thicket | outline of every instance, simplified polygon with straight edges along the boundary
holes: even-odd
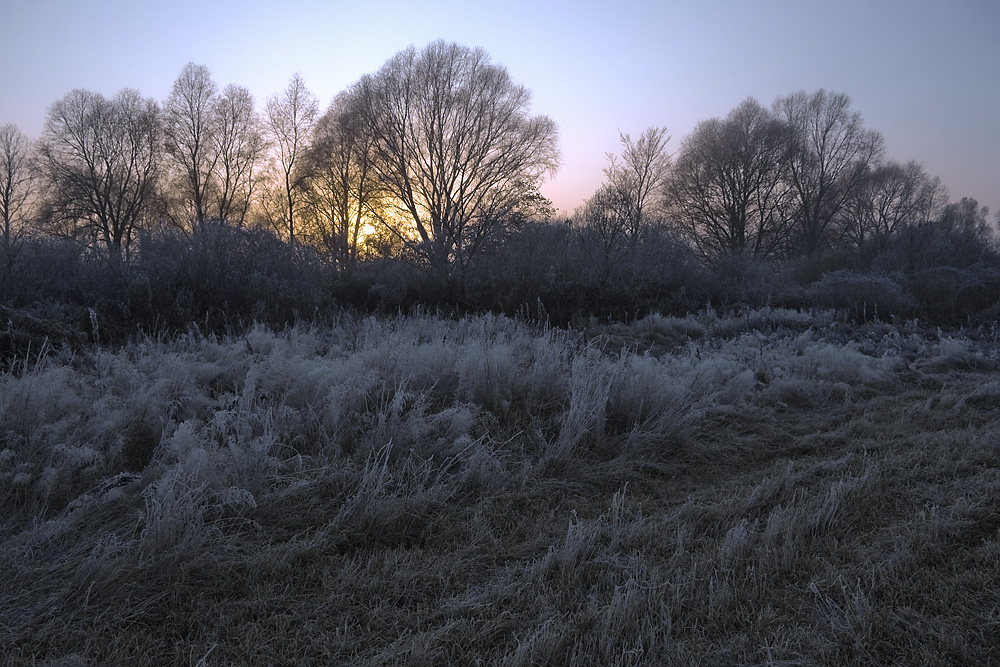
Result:
[[[638,319],[652,313],[683,315],[711,305],[721,312],[744,307],[833,308],[852,321],[917,319],[948,326],[987,324],[1000,318],[1000,256],[988,239],[973,239],[938,225],[904,231],[891,239],[874,259],[852,248],[833,249],[808,261],[774,262],[736,257],[708,269],[669,229],[654,227],[611,267],[601,267],[599,247],[588,230],[568,222],[529,222],[500,236],[468,267],[464,291],[458,296],[433,272],[404,257],[366,261],[346,270],[330,264],[317,248],[286,242],[264,229],[240,229],[221,223],[207,223],[193,233],[166,230],[142,232],[126,261],[118,264],[72,241],[39,236],[23,240],[0,285],[0,353],[9,360],[41,345],[78,347],[95,343],[120,345],[136,334],[174,335],[194,326],[204,333],[237,333],[255,322],[277,325],[324,321],[345,307],[368,313],[394,314],[425,306],[445,313],[494,312],[560,326]]]

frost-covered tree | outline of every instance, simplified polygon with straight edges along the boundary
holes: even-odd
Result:
[[[604,170],[607,184],[619,192],[618,196],[629,208],[629,226],[637,233],[654,218],[662,216],[665,194],[665,189],[671,165],[671,156],[666,149],[670,138],[666,127],[648,127],[636,141],[627,133],[620,133],[622,151],[620,155],[607,153],[609,164]]]
[[[889,162],[868,170],[846,202],[841,216],[843,231],[849,241],[857,247],[873,246],[884,247],[889,237],[904,226],[924,223],[930,220],[942,203],[940,180],[929,176],[920,164],[912,161],[904,165],[894,161]]]

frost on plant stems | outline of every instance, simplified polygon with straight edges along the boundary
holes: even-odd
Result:
[[[579,656],[601,656],[602,664],[684,664],[714,655],[748,655],[746,662],[778,657],[834,655],[843,663],[857,662],[871,637],[906,636],[895,648],[918,662],[923,630],[937,623],[960,642],[957,655],[980,655],[967,632],[969,618],[983,622],[990,601],[976,592],[957,598],[947,591],[987,591],[993,573],[980,567],[997,553],[996,518],[984,498],[995,496],[996,397],[990,338],[880,325],[851,331],[825,316],[769,310],[719,316],[661,317],[579,333],[491,316],[344,319],[340,324],[274,330],[258,325],[239,336],[141,340],[77,364],[58,359],[0,378],[0,498],[4,506],[0,620],[24,647],[45,627],[49,655],[125,656],[138,646],[165,652],[166,642],[134,630],[158,622],[194,656],[211,648],[173,625],[181,612],[192,628],[229,627],[234,639],[216,639],[212,656],[234,664],[253,663],[248,615],[286,656],[319,654],[290,628],[305,623],[339,664],[391,661],[403,651],[422,651],[427,660],[515,664],[541,657],[570,664]],[[921,602],[910,622],[890,591],[902,590]],[[65,618],[102,619],[96,630],[60,623]],[[823,624],[805,632],[801,618],[821,619]]]

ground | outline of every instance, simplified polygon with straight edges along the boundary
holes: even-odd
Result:
[[[345,315],[325,325],[273,331],[257,326],[238,338],[214,339],[191,333],[173,340],[138,340],[125,348],[27,357],[0,377],[0,502],[0,633],[10,664],[697,665],[989,664],[1000,646],[1000,466],[1000,337],[994,327],[943,332],[916,322],[848,324],[832,314],[766,310],[647,319],[567,331],[487,315],[454,321],[422,316],[379,319]]]

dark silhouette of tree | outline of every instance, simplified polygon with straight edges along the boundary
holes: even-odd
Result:
[[[894,161],[868,169],[845,203],[841,216],[844,233],[853,244],[860,248],[871,246],[876,250],[884,250],[889,237],[904,226],[925,223],[932,219],[945,198],[939,180],[928,176],[921,165],[912,161],[904,165]]]
[[[300,206],[307,175],[301,167],[303,157],[311,141],[311,135],[319,110],[317,98],[307,89],[302,75],[295,73],[283,93],[273,96],[266,101],[265,124],[274,150],[280,190],[280,213],[275,211],[271,221],[278,231],[294,244],[296,237]]]
[[[215,131],[213,138],[213,148],[216,154],[214,175],[216,180],[217,197],[212,213],[220,219],[229,221],[239,227],[243,226],[252,200],[261,180],[260,166],[267,149],[260,121],[254,109],[254,99],[247,88],[230,83],[215,100],[213,107]]]
[[[341,92],[316,124],[313,142],[305,158],[306,170],[309,175],[308,200],[316,231],[321,245],[328,249],[335,265],[341,269],[353,267],[359,258],[359,247],[364,231],[374,232],[373,224],[382,192],[372,164],[372,141],[356,98]]]
[[[206,66],[188,62],[174,83],[171,92],[164,105],[162,112],[166,154],[180,173],[174,188],[183,194],[183,199],[189,207],[194,224],[199,228],[204,224],[207,215],[208,201],[213,182],[213,173],[219,158],[216,143],[217,124],[214,110],[217,88]]]
[[[789,162],[789,183],[796,202],[791,216],[795,229],[794,239],[800,252],[806,256],[812,256],[828,244],[831,226],[855,188],[859,186],[868,168],[878,163],[884,151],[884,141],[878,132],[865,129],[860,113],[850,111],[850,99],[846,94],[829,92],[821,89],[811,94],[800,92],[776,99],[773,111],[789,126],[792,151]]]
[[[988,221],[989,208],[980,206],[975,198],[964,197],[959,201],[945,205],[936,224],[938,230],[952,238],[959,247],[965,249],[962,253],[967,262],[977,261],[987,252],[997,248],[997,239]]]
[[[25,233],[32,203],[35,193],[35,173],[32,163],[32,151],[31,144],[27,137],[12,124],[0,125],[0,260],[2,260],[2,274],[0,278],[0,292],[10,281],[11,273],[20,245]]]
[[[675,219],[703,261],[712,267],[722,258],[747,257],[758,259],[776,258],[783,253],[788,242],[784,218],[789,199],[787,183],[789,155],[788,127],[751,97],[742,102],[723,119],[715,118],[701,122],[685,140],[675,163],[670,189]]]
[[[123,259],[136,230],[144,221],[155,199],[162,141],[157,103],[132,89],[123,89],[111,100],[91,91],[76,89],[50,107],[40,148],[40,165],[46,184],[47,219],[64,233],[104,247],[114,264]]]
[[[402,238],[415,241],[412,246],[438,276],[444,279],[453,298],[463,291],[463,272],[486,240],[507,223],[523,202],[536,197],[541,180],[558,167],[557,126],[549,117],[529,115],[531,93],[524,87],[513,83],[505,67],[493,63],[483,50],[437,41],[418,51],[412,47],[393,56],[377,73],[363,77],[353,91],[360,99],[365,120],[374,141],[374,170],[394,202],[390,210],[383,211],[383,220]]]

